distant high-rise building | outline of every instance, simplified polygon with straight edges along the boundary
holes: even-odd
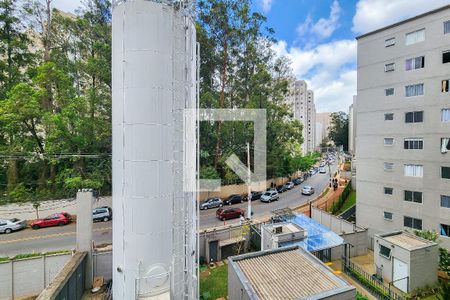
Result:
[[[328,137],[329,130],[331,118],[330,117],[331,113],[325,112],[321,113],[317,113],[316,116],[316,123],[320,124],[320,126],[321,132],[319,136],[321,137],[320,141],[316,142],[320,145],[320,144],[323,140],[324,139]]]
[[[358,45],[356,130],[357,194],[356,224],[360,226],[367,227],[371,236],[378,233],[404,229],[411,230],[432,230],[439,233],[440,246],[450,248],[450,109],[449,101],[450,63],[450,5],[448,5],[363,35],[357,38]]]
[[[303,80],[298,80],[291,83],[290,91],[287,102],[293,104],[294,118],[300,121],[303,125],[302,136],[303,136],[302,153],[304,155],[315,150],[315,132],[316,114],[314,100],[314,91],[308,90],[307,83]]]

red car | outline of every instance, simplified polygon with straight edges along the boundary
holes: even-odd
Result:
[[[71,215],[65,212],[61,212],[63,213],[56,213],[49,216],[43,219],[39,219],[35,220],[30,224],[33,229],[37,229],[45,227],[57,226],[61,226],[69,224],[71,221]]]
[[[221,220],[226,220],[231,219],[238,218],[245,215],[245,211],[239,208],[219,208],[216,212],[216,216]]]

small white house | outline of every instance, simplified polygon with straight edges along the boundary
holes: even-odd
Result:
[[[437,275],[439,262],[439,251],[438,244],[428,240],[423,239],[405,231],[398,231],[374,236],[374,253],[375,271],[378,276],[382,277],[385,282],[390,283],[403,292],[409,292],[428,284],[431,285],[436,283],[438,279]]]

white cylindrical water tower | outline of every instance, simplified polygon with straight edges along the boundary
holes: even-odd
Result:
[[[193,192],[183,190],[183,176],[195,176],[195,169],[185,170],[186,161],[195,161],[195,151],[187,150],[186,141],[193,138],[186,136],[188,128],[196,127],[191,118],[187,125],[183,110],[196,107],[196,53],[195,24],[191,17],[187,1],[155,0],[125,0],[113,2],[113,54],[112,58],[113,110],[113,291],[114,299],[136,299],[140,298],[171,299],[193,299],[197,297],[196,284],[196,207]]]

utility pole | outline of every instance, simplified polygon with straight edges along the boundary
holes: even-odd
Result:
[[[248,188],[248,201],[247,216],[250,221],[251,219],[251,201],[252,203],[251,194],[251,178],[250,159],[250,145],[251,144],[247,143],[247,162],[248,166],[247,175],[248,180],[247,184]]]

